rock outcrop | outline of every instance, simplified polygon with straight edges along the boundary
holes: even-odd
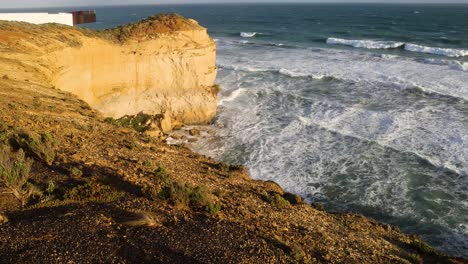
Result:
[[[45,82],[61,90],[73,93],[107,116],[117,118],[127,115],[135,115],[140,112],[148,114],[163,114],[170,119],[171,128],[183,124],[205,124],[216,115],[217,95],[213,87],[217,72],[215,64],[216,54],[216,45],[207,33],[206,28],[201,27],[196,21],[176,15],[158,15],[137,23],[101,32],[96,32],[58,25],[35,26],[24,23],[0,23],[0,47],[8,48],[8,54],[1,54],[2,59],[16,60],[17,67],[31,66],[37,75],[29,81]],[[22,33],[17,33],[20,26]]]

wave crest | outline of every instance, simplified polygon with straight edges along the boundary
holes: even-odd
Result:
[[[408,51],[424,53],[427,53],[437,55],[441,55],[451,57],[459,57],[468,56],[468,50],[446,48],[430,47],[414,44],[408,43],[404,45],[404,49]]]
[[[241,37],[246,38],[251,38],[256,36],[257,34],[257,32],[241,32],[240,35]]]
[[[328,38],[326,41],[327,44],[334,44],[351,46],[356,48],[377,49],[393,49],[401,47],[406,44],[402,42],[385,41],[365,40],[351,40],[335,38]]]
[[[308,73],[304,73],[290,70],[283,68],[281,68],[281,69],[277,71],[272,71],[274,72],[278,72],[279,74],[287,76],[293,78],[297,78],[306,77],[314,79],[318,79],[319,80],[324,79],[328,76],[320,75],[316,75]],[[329,78],[331,78],[330,76]]]
[[[327,44],[342,45],[351,46],[356,48],[375,49],[391,49],[402,48],[408,51],[421,53],[425,53],[450,57],[459,57],[468,56],[468,50],[434,47],[430,47],[416,44],[400,42],[392,41],[365,40],[352,40],[336,38],[328,38],[326,41]]]

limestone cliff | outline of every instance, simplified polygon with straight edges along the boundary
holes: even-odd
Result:
[[[36,26],[23,23],[0,23],[0,48],[9,50],[0,54],[0,59],[9,61],[20,68],[28,67],[33,68],[28,80],[42,83],[46,82],[58,89],[73,93],[107,116],[118,117],[137,114],[142,111],[149,114],[157,114],[166,113],[172,120],[170,127],[182,124],[205,124],[216,115],[217,96],[213,87],[216,76],[216,44],[209,36],[206,29],[200,26],[196,21],[175,15],[159,15],[137,23],[102,32],[95,32],[82,29],[55,25]],[[17,33],[20,26],[22,33]]]

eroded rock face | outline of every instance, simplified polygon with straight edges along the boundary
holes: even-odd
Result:
[[[217,97],[212,88],[217,73],[215,64],[216,54],[216,44],[209,36],[206,29],[198,25],[196,21],[175,15],[160,15],[137,23],[98,33],[92,32],[84,32],[80,29],[60,26],[29,26],[40,28],[45,46],[40,47],[38,40],[21,37],[21,41],[27,41],[36,46],[40,54],[40,64],[46,69],[40,69],[49,83],[59,89],[73,93],[107,116],[117,118],[127,115],[135,115],[140,112],[151,114],[170,113],[171,125],[186,124],[203,124],[208,122],[216,115]],[[52,38],[57,31],[68,40],[61,43]],[[53,27],[61,27],[60,31]],[[47,38],[52,39],[48,44]]]

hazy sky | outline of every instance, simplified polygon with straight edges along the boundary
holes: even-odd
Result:
[[[298,2],[343,2],[349,3],[350,2],[364,2],[387,3],[442,3],[468,3],[468,0],[226,0],[222,1],[218,0],[18,0],[0,0],[0,8],[14,8],[18,7],[23,8],[34,7],[57,6],[86,6],[119,5],[142,4],[171,4],[169,3],[177,4],[206,3],[235,2],[235,3],[244,2],[252,2],[256,3],[263,2],[289,3]]]

